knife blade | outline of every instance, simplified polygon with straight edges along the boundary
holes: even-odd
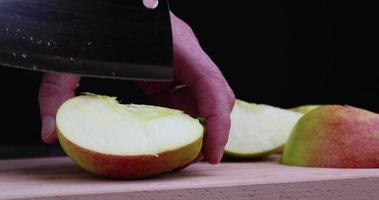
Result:
[[[146,80],[170,80],[173,75],[172,58],[173,54],[171,26],[169,12],[169,6],[167,0],[160,0],[158,6],[154,9],[149,9],[144,6],[142,0],[14,0],[0,0],[0,66],[11,67],[40,71],[71,73],[103,78]]]

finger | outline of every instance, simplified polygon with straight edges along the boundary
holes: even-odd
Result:
[[[189,88],[185,86],[181,86],[181,87],[176,88],[168,92],[162,93],[155,95],[153,99],[153,104],[161,106],[168,107],[181,110],[188,114],[193,116],[196,117],[198,116],[197,101],[195,97],[195,95],[192,95],[193,91]]]
[[[193,89],[196,91],[196,96],[198,105],[199,115],[205,118],[206,125],[205,123],[207,133],[204,145],[204,153],[206,160],[210,163],[215,164],[220,162],[223,156],[225,146],[227,142],[229,134],[231,124],[230,119],[230,113],[234,104],[235,100],[234,95],[224,86],[225,82],[224,81],[209,77],[204,78],[199,80],[195,85]]]
[[[174,88],[178,83],[174,81],[166,82],[148,81],[137,81],[137,85],[139,85],[148,95],[152,96],[156,95],[160,93],[168,92]]]
[[[42,124],[41,136],[43,141],[49,144],[55,143],[57,140],[55,124],[55,119],[56,113],[61,104],[66,100],[74,96],[77,87],[80,80],[80,76],[76,75],[61,74],[55,73],[45,73],[43,77],[39,92],[39,101]]]
[[[230,128],[230,113],[234,104],[235,100],[234,94],[225,80],[221,72],[209,57],[203,50],[194,37],[190,28],[182,21],[177,18],[172,14],[171,16],[173,25],[174,45],[174,55],[175,77],[180,81],[187,85],[195,94],[200,116],[206,118],[206,124],[207,134],[205,139],[204,156],[209,163],[219,163],[223,155],[225,145],[227,141]]]

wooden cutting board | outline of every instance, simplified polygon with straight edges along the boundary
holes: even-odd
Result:
[[[197,163],[180,172],[163,174],[149,179],[130,181],[118,181],[97,178],[79,169],[72,161],[65,157],[59,158],[26,159],[14,160],[0,160],[0,200],[20,199],[27,200],[97,200],[160,199],[165,200],[174,199],[185,200],[218,199],[255,199],[259,200],[296,199],[338,200],[355,199],[353,200],[379,199],[379,169],[329,169],[293,167],[278,165],[278,157],[274,156],[263,161],[255,162],[227,162],[217,165],[210,165],[206,163]]]

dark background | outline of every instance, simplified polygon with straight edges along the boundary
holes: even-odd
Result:
[[[379,112],[379,79],[375,69],[378,65],[375,54],[370,49],[374,47],[372,30],[378,23],[370,18],[370,11],[356,12],[357,8],[345,13],[337,12],[339,5],[334,1],[257,1],[249,1],[249,5],[241,4],[247,2],[221,1],[172,0],[172,10],[180,17],[189,23],[197,35],[203,47],[219,66],[238,98],[255,103],[263,103],[286,108],[304,104],[348,104]],[[0,138],[0,158],[15,157],[56,155],[57,146],[43,145],[40,139],[40,123],[37,96],[41,73],[5,68],[0,68],[0,79],[2,114]],[[78,92],[85,91],[117,96],[125,103],[149,103],[149,98],[131,81],[124,81],[83,78]]]

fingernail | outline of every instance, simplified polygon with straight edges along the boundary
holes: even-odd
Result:
[[[53,117],[47,116],[42,119],[42,126],[41,135],[43,140],[48,142],[51,136],[55,130],[55,119]]]
[[[217,159],[217,163],[220,163],[223,157],[224,151],[221,151],[218,155]]]
[[[208,163],[213,164],[219,164],[223,157],[223,151],[220,152],[219,150],[217,153],[213,151],[213,152],[211,155],[209,151],[206,151],[208,152],[204,155],[205,157],[205,159]]]
[[[214,164],[216,164],[220,163],[223,157],[225,149],[225,145],[223,145],[219,147],[219,152],[218,150],[217,156],[215,161],[216,163]]]

